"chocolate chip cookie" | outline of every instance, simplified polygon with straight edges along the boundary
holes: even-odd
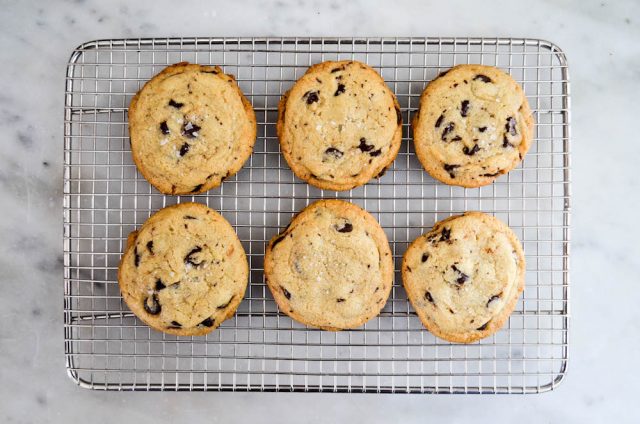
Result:
[[[468,212],[462,215],[450,217],[437,223],[431,231],[419,237],[410,245],[403,258],[402,267],[403,283],[411,303],[425,327],[436,336],[452,342],[470,343],[493,334],[501,328],[514,309],[520,294],[524,290],[525,259],[522,247],[512,230],[498,219],[480,212]]]
[[[240,90],[233,77],[225,74],[216,66],[205,66],[182,62],[168,67],[154,77],[133,97],[129,109],[129,129],[133,159],[139,171],[152,185],[165,194],[193,194],[203,192],[220,185],[224,179],[238,172],[251,153],[256,139],[256,119],[252,107]]]
[[[290,167],[298,177],[319,188],[334,190],[347,190],[366,183],[371,179],[381,175],[396,157],[401,143],[402,114],[395,96],[387,86],[381,76],[371,67],[356,61],[329,62],[313,65],[280,100],[277,127],[281,150]]]
[[[379,314],[387,300],[393,283],[393,260],[386,235],[374,217],[356,205],[340,200],[322,200],[309,205],[296,216],[285,230],[270,241],[265,254],[265,280],[281,311],[297,321],[307,325],[333,331],[358,327]]]
[[[139,230],[130,234],[126,249],[120,263],[118,277],[121,293],[130,310],[152,328],[170,334],[188,336],[207,334],[234,314],[244,295],[248,280],[248,264],[244,250],[231,225],[219,214],[206,206],[195,203],[184,203],[164,208],[150,217]]]
[[[508,172],[520,163],[529,148],[533,138],[533,117],[522,88],[511,76],[494,67],[479,65],[459,65],[442,74],[428,84],[421,97],[420,108],[413,121],[414,142],[417,155],[423,166],[432,177],[447,184],[468,187],[478,187],[492,183],[497,177]]]

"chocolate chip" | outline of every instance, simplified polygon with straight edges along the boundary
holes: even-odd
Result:
[[[379,156],[381,153],[381,149],[380,149],[373,151],[369,153],[370,156],[375,157]]]
[[[445,227],[445,228],[442,229],[441,234],[439,241],[448,241],[450,240],[451,230]]]
[[[188,138],[195,138],[198,136],[198,132],[201,128],[201,127],[189,121],[187,121],[183,126],[182,131],[182,135]]]
[[[460,141],[463,139],[459,136],[457,135],[450,140],[452,141]]]
[[[380,179],[386,172],[388,168],[383,168],[376,176],[375,178]]]
[[[189,215],[185,215],[184,214],[183,219],[190,220],[195,220],[198,219],[193,216]]]
[[[184,106],[184,103],[177,102],[172,99],[171,98],[168,104],[173,107],[179,109],[183,106]]]
[[[437,119],[435,124],[435,128],[439,128],[442,123],[442,122],[444,118],[444,114],[441,114],[438,119]]]
[[[306,99],[306,103],[309,105],[311,104],[319,101],[319,92],[317,91],[308,91],[303,95],[303,99]]]
[[[341,94],[345,92],[345,85],[341,83],[339,83],[337,88],[334,94],[334,96],[338,96]]]
[[[425,297],[429,302],[434,304],[435,305],[434,299],[429,291],[426,291],[425,293]]]
[[[181,147],[179,152],[180,156],[184,156],[189,151],[190,147],[190,146],[188,143],[184,143]]]
[[[137,244],[134,248],[134,263],[135,267],[138,267],[140,262],[140,256],[137,249]]]
[[[472,156],[480,150],[478,144],[476,144],[470,149],[466,146],[463,147],[463,152],[465,155]]]
[[[170,132],[166,121],[164,121],[160,123],[160,129],[162,133],[163,134],[168,135]]]
[[[492,81],[492,79],[485,75],[481,74],[477,74],[473,79],[474,80],[479,80],[485,83],[491,83]]]
[[[401,125],[402,123],[402,115],[400,110],[396,105],[395,109],[397,117],[397,125]]]
[[[514,136],[517,135],[517,131],[516,127],[517,123],[514,117],[508,117],[505,126],[505,131]]]
[[[500,175],[501,173],[499,170],[498,172],[492,173],[488,173],[482,174],[482,176],[487,177],[494,177]]]
[[[338,67],[337,67],[331,70],[330,73],[333,73],[341,71],[345,69],[345,66],[343,65]]]
[[[511,143],[510,143],[506,134],[504,134],[503,138],[503,142],[502,147],[505,148],[509,147],[513,147],[515,146]]]
[[[367,144],[367,140],[363,137],[361,137],[360,140],[358,147],[362,152],[368,152],[372,150],[375,146],[372,144]]]
[[[214,323],[215,320],[209,317],[209,318],[204,319],[199,325],[207,327],[211,327],[215,324]]]
[[[338,232],[343,233],[347,233],[352,232],[353,228],[352,224],[349,222],[345,222],[342,227],[338,227],[338,226],[335,227]]]
[[[469,276],[464,273],[457,268],[456,265],[452,265],[451,268],[460,275],[456,280],[457,285],[461,285],[465,283],[469,278]]]
[[[484,324],[476,329],[477,331],[481,331],[485,330],[490,322],[489,320],[488,322]]]
[[[460,165],[450,164],[444,164],[444,168],[449,174],[451,178],[455,178],[454,170],[459,167],[460,167]]]
[[[329,156],[337,159],[342,157],[343,156],[343,152],[338,149],[333,147],[330,147],[326,149],[324,153]]]
[[[219,73],[218,70],[214,69],[212,70],[206,70],[200,71],[203,73],[217,74]]]
[[[450,308],[448,308],[448,309],[451,314],[455,314],[455,312]]]
[[[182,325],[178,322],[174,320],[175,321],[172,321],[170,326],[169,326],[166,328],[173,329],[178,329],[182,328]]]
[[[438,74],[438,75],[435,79],[441,78],[442,77],[446,75],[449,71],[450,70],[445,70],[447,71],[444,71]]]
[[[337,298],[336,301],[338,303],[344,302],[346,299],[342,298]]]
[[[152,315],[156,315],[160,313],[161,311],[161,306],[158,300],[156,293],[153,293],[153,294],[146,298],[146,299],[143,303],[144,310],[149,314]]]
[[[429,256],[429,254],[425,253],[424,252],[421,258],[421,262],[424,263],[428,260]]]
[[[191,191],[191,193],[195,193],[201,190],[201,189],[203,185],[204,184],[198,184],[198,185],[194,187]]]
[[[234,299],[235,295],[233,295],[227,302],[218,306],[217,305],[217,309],[224,309],[229,306],[229,305],[232,301]]]
[[[406,266],[407,272],[412,272],[412,269],[408,266]],[[369,268],[370,268],[370,265],[366,266]]]
[[[282,286],[280,286],[281,289],[284,295],[287,299],[290,299],[291,297],[291,293],[286,289]]]
[[[271,248],[272,250],[275,249],[276,245],[282,241],[286,236],[286,233],[282,233],[284,234],[280,234],[272,243]]]
[[[193,256],[202,251],[202,247],[201,246],[197,246],[191,250],[184,258],[185,265],[186,264],[190,264],[195,267],[196,267],[202,264],[202,261],[198,262],[193,262],[196,260]]]
[[[442,133],[441,138],[442,141],[446,141],[446,136],[455,129],[455,125],[453,122],[449,122],[444,129]]]
[[[468,100],[463,100],[461,103],[460,113],[462,117],[467,117],[468,114],[470,101]]]
[[[155,283],[155,287],[154,289],[155,291],[159,291],[166,288],[165,284],[163,283],[161,279],[157,279]]]
[[[485,132],[487,128],[486,126],[482,126],[484,127],[480,127],[478,128],[479,132]]]
[[[146,245],[147,249],[151,255],[154,255],[153,246],[153,242],[152,240],[148,242],[147,243]]]
[[[488,306],[493,302],[497,300],[501,297],[501,292],[500,294],[491,296],[487,302],[486,307],[490,307]]]

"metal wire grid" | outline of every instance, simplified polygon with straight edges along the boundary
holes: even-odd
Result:
[[[64,131],[64,325],[66,364],[70,378],[83,387],[111,390],[218,390],[463,393],[531,393],[554,389],[565,375],[568,357],[570,160],[568,68],[563,52],[550,42],[529,39],[461,38],[285,38],[173,38],[93,41],[79,46],[71,55],[66,78]],[[471,345],[450,344],[424,330],[408,302],[397,271],[392,294],[380,317],[355,330],[332,333],[307,328],[279,313],[263,280],[263,255],[266,242],[288,223],[293,214],[317,198],[343,198],[363,206],[379,220],[389,237],[397,269],[408,243],[442,218],[468,210],[480,210],[496,215],[511,226],[523,242],[527,260],[526,289],[509,321],[496,335]],[[234,225],[250,261],[250,285],[236,316],[206,337],[178,337],[155,332],[136,319],[121,300],[117,284],[117,267],[127,235],[161,207],[184,201],[202,202],[219,211]],[[130,156],[126,114],[131,97],[150,77],[169,64],[182,61],[221,65],[227,73],[232,73],[255,108],[258,121],[258,137],[253,154],[241,172],[216,189],[196,196],[167,196],[159,194],[137,172]],[[344,193],[318,190],[295,178],[280,154],[275,129],[278,99],[312,63],[340,59],[357,59],[376,67],[399,98],[404,119],[403,144],[395,163],[380,180]],[[523,85],[536,118],[536,140],[522,165],[489,186],[470,190],[437,183],[425,173],[413,153],[409,124],[424,86],[440,72],[460,63],[482,63],[502,67]]]

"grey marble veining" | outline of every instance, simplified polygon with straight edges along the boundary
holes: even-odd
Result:
[[[227,422],[232,421],[327,422],[338,418],[352,422],[427,422],[437,417],[451,422],[507,422],[633,422],[640,413],[637,359],[640,355],[640,313],[638,291],[640,268],[640,229],[636,219],[640,201],[639,173],[640,149],[635,147],[636,97],[640,91],[640,3],[636,1],[501,1],[492,3],[452,1],[336,1],[191,2],[151,1],[70,1],[24,2],[1,0],[0,5],[0,60],[3,65],[0,83],[0,203],[0,285],[0,423],[80,422]],[[573,171],[571,284],[572,316],[569,375],[556,392],[532,396],[413,396],[193,393],[102,393],[78,389],[66,378],[64,369],[62,321],[62,129],[64,68],[73,46],[92,39],[149,36],[188,36],[294,35],[377,36],[525,36],[549,39],[563,48],[568,55],[572,84]]]

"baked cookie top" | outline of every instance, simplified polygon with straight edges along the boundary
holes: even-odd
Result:
[[[394,160],[401,144],[402,118],[398,102],[379,74],[369,66],[355,61],[327,62],[311,66],[307,71],[280,100],[277,127],[281,150],[290,167],[298,177],[319,188],[334,190],[347,190],[366,183],[372,178],[379,176]]]
[[[494,67],[479,65],[459,65],[441,74],[428,84],[420,99],[420,108],[413,121],[414,143],[417,156],[424,167],[431,176],[447,184],[468,187],[477,187],[492,183],[499,175],[507,173],[520,162],[529,149],[533,136],[533,117],[522,88],[511,76]]]
[[[164,208],[152,215],[139,230],[131,233],[120,264],[118,278],[122,296],[133,313],[152,328],[167,333],[178,335],[203,335],[210,332],[234,314],[244,295],[248,280],[248,265],[244,250],[231,225],[219,214],[206,206],[195,203],[183,203]]]
[[[480,212],[468,212],[463,215],[450,217],[437,223],[432,230],[413,241],[403,257],[402,272],[403,283],[411,303],[425,327],[436,336],[454,342],[469,343],[488,336],[500,329],[515,307],[518,298],[524,287],[525,268],[525,257],[520,243],[510,228],[496,218]]]
[[[220,185],[224,179],[236,173],[251,154],[256,136],[256,119],[252,107],[240,90],[232,76],[224,74],[218,66],[206,66],[182,62],[168,67],[148,81],[132,99],[129,109],[129,129],[133,159],[142,175],[161,192],[167,194],[186,194],[203,192]]]
[[[307,325],[333,331],[358,327],[379,314],[389,295],[393,280],[393,260],[386,235],[374,217],[356,205],[340,200],[322,200],[309,205],[296,216],[285,230],[270,241],[265,254],[265,279],[270,290],[281,311],[297,321]]]

